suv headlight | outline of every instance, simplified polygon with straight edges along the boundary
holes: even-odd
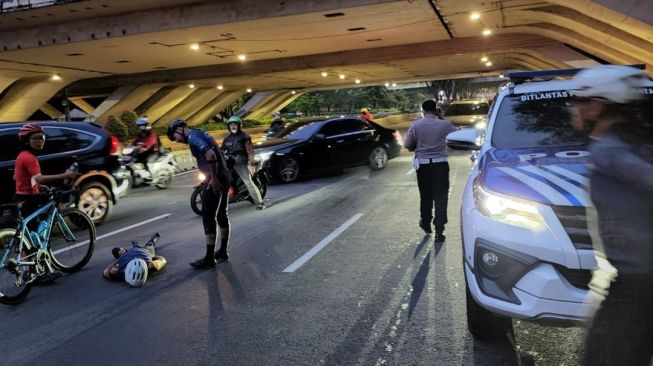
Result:
[[[494,194],[484,190],[477,181],[474,185],[474,198],[478,211],[485,216],[504,223],[530,229],[537,229],[544,227],[544,220],[534,204],[528,202],[528,201],[511,198]]]
[[[272,151],[270,152],[266,152],[260,153],[255,155],[255,161],[262,163],[270,159],[270,157],[275,153]]]

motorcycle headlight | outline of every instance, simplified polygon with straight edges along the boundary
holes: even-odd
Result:
[[[269,152],[259,153],[255,155],[255,161],[262,163],[270,159],[270,158],[274,152],[273,151]]]
[[[528,202],[528,201],[505,197],[488,192],[481,188],[480,184],[476,183],[474,186],[474,198],[478,211],[485,216],[504,223],[530,229],[538,229],[544,227],[544,220],[534,204]]]
[[[201,173],[198,174],[198,179],[202,182],[203,182],[207,179],[206,178],[205,174]]]

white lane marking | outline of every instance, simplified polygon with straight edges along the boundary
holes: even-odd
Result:
[[[147,224],[157,220],[171,216],[171,214],[164,214],[144,221],[139,223],[135,224],[113,231],[102,235],[96,238],[96,242],[101,239],[103,239],[125,231]],[[54,251],[53,254],[57,254],[74,249],[81,246],[88,244],[89,242],[87,239],[86,241],[64,248]]]
[[[196,172],[199,169],[193,169],[191,170],[175,174],[175,176],[180,176]]]
[[[414,168],[412,168],[404,174],[409,175],[410,175],[416,172]]]
[[[514,169],[506,167],[499,167],[498,169],[507,174],[517,179],[530,188],[534,190],[544,197],[550,201],[548,202],[558,205],[567,205],[570,203],[563,194],[560,193],[548,185],[536,179],[522,173]]]
[[[314,256],[336,238],[341,234],[349,227],[355,223],[359,219],[363,216],[363,213],[358,213],[344,223],[333,232],[323,239],[317,244],[302,256],[289,266],[282,271],[290,274],[295,271]]]

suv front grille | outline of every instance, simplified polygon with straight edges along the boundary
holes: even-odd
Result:
[[[588,285],[591,279],[592,275],[591,270],[577,269],[570,269],[566,267],[558,265],[555,265],[556,270],[560,273],[560,275],[566,279],[570,284],[577,288],[586,290],[590,289]]]
[[[585,207],[565,206],[552,206],[553,211],[554,211],[568,235],[571,241],[576,249],[593,249],[592,242],[587,226],[588,218]]]

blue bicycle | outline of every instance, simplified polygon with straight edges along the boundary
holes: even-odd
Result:
[[[61,272],[68,273],[76,272],[88,263],[93,253],[96,239],[96,231],[92,220],[80,210],[71,207],[59,209],[60,205],[65,207],[67,198],[78,191],[51,189],[44,194],[49,202],[24,219],[20,212],[20,203],[0,206],[4,225],[13,224],[13,228],[0,228],[0,303],[14,305],[23,301],[35,283],[49,283],[61,276]]]

